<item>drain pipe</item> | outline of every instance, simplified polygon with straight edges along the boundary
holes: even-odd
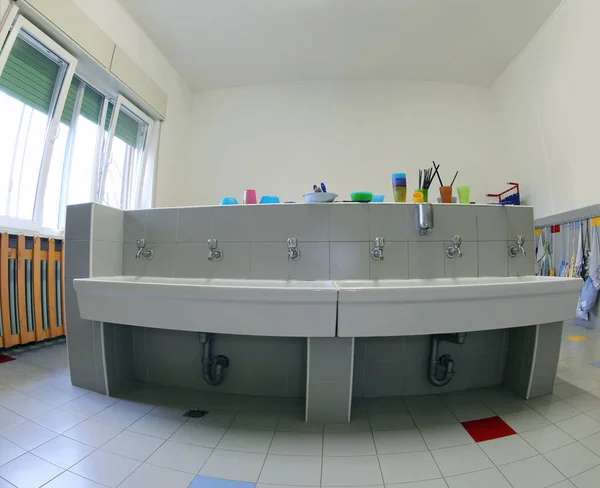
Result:
[[[466,337],[466,333],[457,333],[455,334],[432,335],[431,340],[431,345],[428,376],[431,384],[437,387],[442,387],[448,385],[451,381],[454,375],[454,361],[449,353],[438,357],[439,351],[439,343],[445,341],[455,343],[460,345],[464,344]]]
[[[218,386],[222,381],[224,377],[224,368],[229,367],[229,361],[226,356],[220,355],[213,357],[212,354],[212,342],[215,334],[199,333],[199,339],[203,347],[202,365],[203,377],[206,383],[212,386]]]

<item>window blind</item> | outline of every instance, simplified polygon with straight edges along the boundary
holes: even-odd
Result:
[[[123,111],[120,111],[118,116],[117,125],[115,131],[115,136],[129,145],[135,148],[137,145],[138,131],[140,123]],[[114,104],[109,103],[107,111],[105,130],[109,130],[110,123],[114,108]]]
[[[0,89],[10,96],[35,109],[45,114],[49,113],[55,87],[60,68],[58,64],[43,54],[19,36],[16,40],[8,57],[0,79]]]

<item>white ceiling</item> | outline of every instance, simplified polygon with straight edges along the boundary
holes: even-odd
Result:
[[[324,80],[391,79],[463,83],[490,86],[528,43],[562,0],[120,0],[178,70],[195,89],[206,89],[267,83]]]

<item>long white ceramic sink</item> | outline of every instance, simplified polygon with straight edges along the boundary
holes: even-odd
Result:
[[[573,278],[524,276],[520,277],[495,277],[417,280],[387,280],[335,281],[339,291],[338,302],[338,337],[402,336],[496,329],[564,321],[573,317],[582,283],[581,279]]]
[[[81,315],[83,319],[166,329],[249,335],[304,337],[334,337],[336,324],[337,288],[332,282],[324,281],[194,279],[147,277],[116,276],[73,280]]]

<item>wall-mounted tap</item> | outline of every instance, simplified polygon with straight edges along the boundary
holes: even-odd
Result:
[[[381,237],[376,237],[374,240],[374,246],[370,251],[372,259],[379,261],[380,261],[384,260],[383,249],[385,245],[385,238]]]
[[[462,245],[462,238],[458,235],[453,235],[452,238],[452,244],[446,248],[446,253],[447,257],[451,259],[456,257],[461,258],[462,256],[461,243]]]
[[[207,242],[209,248],[209,252],[208,259],[210,261],[216,260],[217,261],[221,260],[223,257],[223,251],[219,249],[218,248],[218,241],[215,239],[209,239]]]
[[[298,245],[297,238],[288,238],[287,240],[288,252],[288,261],[297,261],[300,257],[300,251],[297,246]]]
[[[427,235],[434,227],[434,223],[433,208],[432,204],[428,203],[422,203],[417,205],[417,227],[419,231],[420,235]]]
[[[147,259],[153,259],[154,255],[154,253],[152,249],[146,249],[146,243],[145,239],[140,239],[138,240],[137,241],[137,249],[136,256],[135,254],[136,259],[141,259],[139,258],[143,257]]]
[[[521,256],[526,256],[526,252],[524,246],[524,244],[525,240],[523,235],[518,235],[515,239],[516,244],[509,246],[509,256],[514,257],[515,257],[519,254],[523,255]]]

